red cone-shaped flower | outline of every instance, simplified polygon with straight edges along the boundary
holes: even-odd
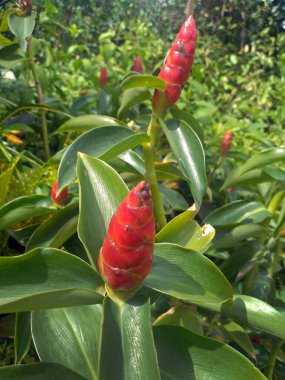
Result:
[[[106,85],[108,77],[107,71],[106,67],[103,67],[100,73],[99,79],[99,83],[100,87],[104,87]]]
[[[233,136],[233,132],[230,130],[229,129],[224,135],[220,145],[220,149],[221,155],[225,156],[230,148],[232,143]]]
[[[107,234],[100,252],[98,262],[100,272],[105,282],[113,289],[119,291],[123,291],[135,288],[140,284],[150,271],[152,264],[155,233],[155,223],[153,213],[152,201],[149,186],[144,180],[134,187],[130,192],[113,215],[110,222]]]
[[[160,113],[165,113],[169,107],[170,107],[179,99],[183,86],[188,79],[191,71],[195,49],[197,34],[195,20],[191,14],[184,23],[176,37],[174,42],[167,56],[166,56],[164,64],[158,76],[166,81],[167,85],[166,89],[163,91],[155,90],[153,98],[153,105],[155,110]]]
[[[66,187],[56,196],[57,191],[58,187],[58,181],[56,180],[53,185],[52,189],[51,190],[51,198],[54,203],[61,206],[65,205],[68,201],[68,188]]]
[[[141,73],[143,72],[143,68],[142,59],[139,55],[137,57],[136,55],[135,61],[132,68],[132,71],[136,72]]]

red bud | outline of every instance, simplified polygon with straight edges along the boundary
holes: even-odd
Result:
[[[230,130],[226,132],[223,137],[220,145],[220,149],[221,155],[225,156],[230,148],[232,143],[233,136],[233,132]]]
[[[139,285],[148,274],[152,266],[153,252],[155,233],[155,223],[153,213],[152,201],[149,186],[144,180],[134,187],[130,192],[113,215],[110,222],[106,237],[100,252],[98,260],[99,270],[105,282],[113,289],[119,291],[123,291],[135,288]]]
[[[99,80],[100,87],[104,87],[106,85],[108,77],[107,71],[106,67],[103,67],[100,73]]]
[[[183,87],[189,77],[191,71],[196,43],[197,34],[195,20],[191,14],[182,26],[167,56],[166,56],[164,64],[158,76],[166,81],[167,85],[166,89],[163,91],[155,90],[153,98],[153,105],[155,110],[160,113],[165,113],[169,107],[173,105],[179,98]]]
[[[57,191],[58,187],[58,181],[56,180],[53,185],[52,189],[51,190],[51,198],[54,203],[61,206],[65,205],[68,201],[68,187],[63,188],[63,190],[56,196]]]
[[[132,67],[132,71],[140,73],[144,72],[143,71],[143,67],[142,58],[138,55],[137,57],[136,55],[135,61]]]

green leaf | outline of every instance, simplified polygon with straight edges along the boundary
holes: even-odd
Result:
[[[215,210],[208,215],[205,219],[206,222],[211,224],[214,226],[219,226],[236,224],[245,223],[259,223],[263,221],[263,220],[272,216],[271,212],[268,211],[262,203],[253,201],[245,201],[237,200],[221,207]]]
[[[166,82],[162,79],[155,76],[147,75],[139,75],[135,75],[129,76],[122,82],[121,86],[124,90],[128,89],[141,87],[146,88],[156,88],[160,90],[164,90],[166,87]]]
[[[233,319],[242,324],[248,324],[255,328],[266,332],[281,338],[281,339],[285,339],[285,316],[268,304],[258,299],[249,296],[243,295],[234,295],[234,301],[232,307],[230,307],[224,304],[221,308],[213,307],[208,307],[212,310],[219,311],[225,316]]]
[[[143,133],[135,134],[129,129],[122,127],[100,127],[87,132],[78,138],[68,147],[60,163],[58,175],[58,191],[69,184],[76,176],[76,167],[77,155],[79,152],[87,154],[104,160],[108,160],[118,155],[123,152],[128,150],[145,142],[148,142],[149,138],[146,134]]]
[[[94,266],[97,264],[98,255],[107,231],[111,217],[118,207],[121,202],[126,196],[128,192],[128,188],[118,174],[107,164],[100,160],[80,153],[77,164],[77,171],[80,187],[80,213],[78,227],[78,234],[88,253],[89,259]]]
[[[102,342],[100,360],[100,379],[148,380],[160,380],[159,372],[152,334],[149,299],[141,296],[137,296],[125,302],[116,303],[107,297],[104,302],[104,318],[102,336]],[[112,358],[112,365],[110,365],[110,358]]]
[[[237,183],[241,182],[241,176],[243,181],[251,179],[253,180],[254,178],[259,176],[262,180],[262,175],[268,177],[268,173],[263,173],[262,169],[267,165],[280,161],[284,160],[285,156],[285,149],[279,148],[269,148],[255,155],[248,160],[242,165],[233,170],[228,177],[222,187],[222,189],[233,186]],[[252,172],[251,176],[249,172]]]
[[[0,374],[1,380],[29,380],[33,379],[40,380],[60,380],[64,379],[73,380],[85,380],[87,379],[66,368],[60,365],[53,363],[34,363],[36,364],[20,365],[11,365],[3,367],[0,367]]]
[[[74,234],[76,233],[78,220],[79,208],[78,202],[74,202],[60,210],[55,214],[39,226],[39,227],[33,234],[30,239],[26,248],[27,251],[37,247],[47,247],[60,248],[63,244],[66,241]]]
[[[14,344],[15,350],[15,364],[20,364],[21,360],[25,357],[29,350],[31,341],[31,316],[30,312],[24,312],[20,313],[16,313],[15,336]]]
[[[91,305],[85,306],[64,308],[33,312],[32,315],[32,333],[35,347],[41,361],[57,363],[77,373],[87,379],[99,379],[98,373],[99,371],[99,358],[101,334],[103,315],[103,309],[101,305]]]
[[[26,196],[20,197],[11,201],[3,206],[0,210],[0,230],[5,229],[13,225],[29,218],[33,217],[54,211],[54,210],[49,208],[52,204],[51,198],[46,196],[40,195],[34,195],[30,196]]]
[[[87,131],[93,129],[97,127],[112,126],[122,126],[123,123],[116,119],[108,116],[102,115],[82,115],[84,116],[79,116],[68,120],[57,129],[56,133],[71,132],[80,132]]]
[[[196,134],[184,121],[171,120],[164,124],[161,120],[161,124],[171,147],[181,167],[183,173],[188,179],[190,183],[190,188],[196,204],[197,210],[199,210],[202,202],[203,196],[207,187],[207,180],[205,168],[205,158],[203,148],[201,142]]]
[[[175,180],[182,179],[187,181],[187,177],[185,177],[177,167],[170,163],[160,162],[156,162],[154,163],[157,177],[158,180],[166,181],[167,180]]]
[[[162,380],[203,380],[207,379],[212,380],[242,380],[246,379],[255,380],[267,380],[260,371],[246,358],[237,351],[225,344],[210,338],[203,337],[178,326],[158,326],[154,328],[154,336],[158,357]]]
[[[181,120],[185,121],[193,130],[197,135],[202,143],[204,142],[204,132],[202,128],[196,119],[190,114],[184,111],[179,109],[179,108],[174,106],[170,109],[171,115],[172,115],[174,119]]]
[[[0,60],[7,61],[11,61],[21,59],[23,59],[24,58],[20,55],[15,53],[19,48],[19,44],[17,43],[13,43],[8,46],[4,46],[6,47],[0,49]]]
[[[10,14],[8,18],[8,21],[11,32],[15,35],[18,39],[19,44],[23,51],[26,51],[27,47],[27,41],[30,36],[31,36],[35,26],[35,23],[36,13],[32,11],[31,15],[30,15],[26,17],[20,16],[16,14]]]
[[[96,273],[90,266],[80,259],[63,251],[51,248],[38,248],[20,256],[14,257],[0,257],[0,276],[1,280],[0,297],[0,313],[5,313],[34,310],[59,307],[89,304],[99,302],[101,297],[97,292],[102,284],[101,278]]]
[[[173,210],[177,210],[184,211],[188,206],[188,204],[182,195],[177,191],[170,189],[163,185],[160,185],[160,190],[164,205],[172,211]]]
[[[198,317],[191,309],[188,305],[179,305],[170,309],[165,313],[159,316],[154,322],[154,326],[167,325],[174,325],[183,327],[199,335],[203,335],[203,330],[200,319]]]
[[[130,108],[137,104],[142,103],[142,102],[151,98],[151,94],[149,90],[146,88],[132,88],[125,90],[122,95],[121,104],[117,114],[120,119],[126,111]]]
[[[154,262],[150,273],[144,281],[144,285],[164,293],[183,300],[197,304],[213,303],[220,304],[232,298],[232,288],[220,270],[208,258],[197,252],[188,250],[177,245],[166,243],[155,244],[154,255]]]
[[[197,212],[195,208],[191,208],[171,220],[156,236],[156,242],[167,242],[180,245],[180,246],[200,252],[205,250],[205,249],[213,239],[215,235],[215,230],[209,225],[205,225],[204,227],[200,227],[198,223],[195,221],[193,219]]]
[[[216,235],[216,239],[213,242],[213,246],[215,249],[236,247],[237,242],[250,238],[262,236],[266,236],[268,233],[267,229],[257,224],[244,224],[233,228],[230,232],[224,231],[221,232]]]
[[[226,332],[226,333],[228,337],[231,341],[235,342],[241,347],[251,356],[254,358],[256,357],[253,345],[252,345],[251,341],[248,336],[248,335],[242,327],[238,324],[235,322],[231,321],[227,323],[219,326]]]

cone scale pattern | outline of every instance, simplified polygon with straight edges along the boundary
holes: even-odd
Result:
[[[105,282],[113,289],[119,291],[127,291],[135,288],[140,284],[150,271],[152,264],[155,233],[155,223],[153,213],[152,201],[149,186],[144,180],[134,187],[130,192],[113,215],[110,221],[109,228],[99,255],[98,262],[99,270]]]
[[[179,98],[183,87],[190,75],[192,66],[196,43],[197,34],[195,22],[192,14],[183,24],[172,45],[170,50],[165,59],[164,64],[158,76],[166,81],[167,85],[166,89],[163,91],[155,90],[153,98],[153,105],[155,110],[159,113],[165,113],[169,107],[171,107]]]

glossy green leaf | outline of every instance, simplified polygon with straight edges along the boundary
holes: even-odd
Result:
[[[163,185],[160,186],[160,191],[161,195],[166,211],[171,210],[169,211],[176,210],[183,211],[188,208],[188,204],[185,199],[178,191],[170,189]]]
[[[115,302],[107,297],[104,302],[104,317],[102,337],[102,343],[100,359],[100,379],[148,380],[160,380],[158,365],[154,346],[150,316],[150,308],[149,299],[142,296],[137,296],[125,302]],[[112,361],[112,365],[110,365],[110,357]]]
[[[67,241],[77,230],[78,217],[79,211],[79,206],[78,202],[74,202],[62,209],[57,212],[51,217],[39,226],[39,227],[33,234],[30,239],[26,248],[27,251],[37,247],[47,247],[60,248],[66,240]]]
[[[265,179],[271,176],[262,170],[267,165],[278,162],[284,160],[285,156],[285,149],[279,148],[269,148],[259,153],[252,157],[243,164],[232,171],[229,176],[226,180],[221,189],[234,186],[243,182],[247,182],[250,180],[255,180],[262,181],[264,176]]]
[[[191,306],[185,305],[179,305],[170,309],[165,313],[160,315],[154,322],[154,326],[167,325],[174,325],[183,327],[197,334],[203,335],[203,330],[200,319],[198,317],[191,309]]]
[[[97,274],[90,266],[80,259],[63,251],[51,248],[38,248],[20,256],[14,257],[0,257],[0,276],[1,280],[0,297],[0,313],[16,312],[68,306],[81,305],[100,302],[101,297],[97,292],[102,284],[101,278]]]
[[[65,379],[72,380],[87,380],[87,379],[68,369],[60,365],[53,363],[34,363],[36,364],[20,365],[11,365],[3,367],[0,367],[0,376],[1,380],[29,380],[33,379],[38,380],[61,380]]]
[[[78,228],[78,234],[88,253],[89,259],[94,266],[96,266],[100,249],[102,246],[111,217],[128,192],[128,188],[118,174],[107,164],[100,160],[80,153],[77,164],[77,171],[80,187],[80,212]]]
[[[150,273],[144,281],[144,285],[161,292],[183,300],[197,304],[213,303],[220,304],[232,298],[232,288],[220,270],[208,258],[197,252],[186,249],[177,245],[166,243],[155,244],[154,255],[154,262]]]
[[[135,75],[129,76],[122,82],[121,86],[124,90],[128,89],[141,87],[146,88],[156,88],[162,90],[166,89],[166,82],[162,79],[155,76],[147,75],[139,75]]]
[[[203,148],[201,142],[196,134],[184,121],[171,120],[164,124],[161,120],[161,124],[164,131],[174,154],[175,154],[183,173],[188,179],[190,183],[190,188],[198,210],[201,205],[203,197],[207,187],[207,180],[205,168],[205,158]]]
[[[230,307],[224,304],[221,308],[213,307],[209,306],[210,309],[221,312],[223,316],[229,317],[235,320],[239,323],[244,324],[248,324],[259,330],[264,331],[273,335],[280,337],[281,339],[285,339],[285,315],[281,313],[271,306],[263,301],[259,300],[259,299],[244,295],[235,295],[233,305],[234,306]]]
[[[79,152],[83,153],[106,160],[110,159],[120,154],[121,153],[141,144],[148,141],[148,137],[145,133],[135,134],[129,129],[122,127],[100,127],[87,132],[75,140],[67,149],[60,163],[58,175],[58,190],[59,190],[68,185],[76,176],[76,167],[77,155]]]
[[[35,22],[36,14],[37,13],[33,12],[28,16],[26,17],[20,16],[16,14],[10,14],[8,18],[8,21],[11,32],[18,38],[18,42],[23,51],[26,51],[27,47],[27,40],[31,35],[33,31],[35,26]]]
[[[168,180],[175,180],[182,179],[187,181],[187,179],[177,167],[170,163],[158,162],[154,162],[157,178],[159,180],[165,181]]]
[[[271,217],[272,215],[265,207],[262,203],[253,201],[245,201],[237,200],[219,208],[210,213],[205,219],[206,222],[211,224],[214,226],[219,226],[235,224],[244,223],[260,223],[265,219]]]
[[[204,227],[200,227],[198,223],[195,221],[193,219],[197,212],[194,207],[179,215],[171,220],[156,236],[156,242],[167,242],[180,245],[186,248],[191,249],[197,251],[204,251],[209,244],[215,236],[215,230],[209,225],[205,225]]]
[[[261,236],[267,236],[268,232],[265,227],[263,227],[257,224],[244,224],[233,228],[229,231],[223,231],[216,235],[216,239],[213,242],[213,246],[215,249],[236,247],[237,242],[250,238]]]
[[[149,90],[146,88],[129,88],[131,89],[127,89],[123,92],[120,107],[117,114],[120,119],[126,111],[130,108],[137,104],[142,103],[142,102],[151,98],[151,94]]]
[[[256,357],[253,345],[248,335],[245,331],[240,325],[233,321],[221,325],[220,326],[226,333],[230,341],[236,342],[239,346],[243,348],[248,354],[254,358]]]
[[[154,328],[154,336],[158,357],[162,380],[203,380],[207,379],[212,380],[242,380],[246,379],[255,380],[267,380],[264,376],[250,361],[237,351],[227,345],[210,338],[203,337],[178,326],[158,326]]]
[[[90,380],[99,379],[98,373],[99,371],[99,359],[101,332],[103,317],[103,309],[101,305],[90,305],[86,306],[63,308],[33,312],[32,315],[32,334],[36,350],[42,362],[51,362],[60,364],[69,369]]]
[[[29,218],[44,214],[49,213],[53,211],[50,207],[52,204],[51,198],[46,196],[40,195],[34,195],[30,196],[25,196],[17,198],[4,205],[0,210],[0,230],[5,229],[15,224],[23,221]]]
[[[174,119],[181,120],[185,121],[194,131],[197,135],[202,143],[203,143],[204,139],[204,132],[202,128],[196,119],[190,114],[189,113],[179,109],[178,107],[172,107],[170,111]]]
[[[31,341],[31,316],[30,312],[22,312],[16,314],[15,335],[14,345],[15,349],[15,364],[20,364],[21,360],[25,357],[29,350]]]
[[[146,172],[145,165],[143,160],[139,154],[131,150],[122,153],[115,159],[119,159],[119,160],[124,163],[124,168],[128,168],[125,170],[128,171],[139,174],[143,176]],[[109,165],[110,164],[110,160],[108,160]]]
[[[108,116],[102,115],[84,115],[75,117],[68,120],[57,129],[56,133],[71,132],[80,132],[87,131],[93,129],[97,127],[114,126],[122,126],[123,123],[116,119]]]

